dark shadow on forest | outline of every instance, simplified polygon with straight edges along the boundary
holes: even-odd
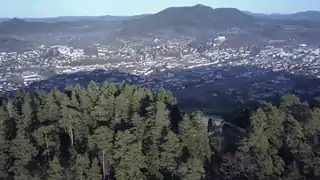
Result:
[[[91,80],[98,84],[106,82],[112,82],[116,84],[127,83],[143,87],[147,87],[155,91],[161,87],[171,91],[177,97],[181,110],[187,112],[199,110],[211,115],[214,114],[220,116],[233,122],[235,114],[241,114],[245,113],[244,109],[250,109],[255,108],[258,100],[267,100],[278,104],[281,94],[293,93],[300,97],[302,101],[308,101],[311,105],[315,103],[314,97],[320,93],[320,79],[310,76],[294,75],[283,71],[275,72],[267,69],[249,66],[230,66],[220,67],[206,66],[197,68],[185,70],[171,70],[163,72],[159,72],[148,76],[138,76],[116,70],[99,70],[73,73],[71,74],[62,74],[34,83],[27,87],[23,88],[22,92],[32,92],[38,87],[43,90],[47,91],[53,88],[61,90],[70,85],[79,84],[85,88]],[[15,92],[7,92],[7,95],[14,95]]]
[[[237,66],[215,67],[208,66],[199,68],[184,70],[172,70],[153,74],[149,76],[138,76],[116,70],[109,71],[103,70],[98,70],[86,72],[80,72],[69,74],[62,74],[34,83],[29,86],[22,89],[23,92],[28,92],[32,93],[38,86],[41,90],[48,91],[54,88],[63,90],[68,86],[79,84],[85,88],[91,80],[98,84],[106,82],[112,82],[116,84],[127,83],[142,87],[150,88],[154,91],[162,87],[171,91],[178,101],[178,107],[174,112],[188,112],[199,110],[203,111],[208,117],[218,116],[226,121],[223,127],[223,136],[226,140],[232,146],[242,132],[238,130],[248,128],[251,111],[256,109],[259,100],[265,100],[270,101],[275,104],[279,103],[281,94],[291,93],[296,94],[303,101],[308,101],[311,106],[318,102],[313,98],[320,94],[320,79],[309,76],[295,75],[285,72],[276,72],[266,69],[249,66]],[[16,92],[7,92],[7,95],[14,95]],[[182,119],[179,114],[175,119]]]

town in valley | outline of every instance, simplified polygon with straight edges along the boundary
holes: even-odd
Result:
[[[314,96],[319,93],[317,83],[320,76],[320,45],[316,38],[312,38],[314,34],[320,34],[320,28],[316,27],[307,29],[299,24],[295,26],[285,23],[276,37],[271,34],[267,37],[257,33],[250,33],[258,31],[273,31],[254,27],[237,27],[231,24],[229,28],[221,27],[217,30],[211,31],[200,29],[202,33],[174,35],[172,32],[148,33],[144,36],[130,34],[117,36],[111,33],[102,34],[100,25],[92,34],[87,31],[71,34],[68,30],[62,31],[35,33],[36,32],[24,33],[19,32],[15,35],[8,33],[0,37],[0,89],[2,93],[6,93],[29,88],[39,87],[44,90],[56,87],[63,88],[68,85],[87,83],[92,80],[97,83],[112,82],[117,84],[127,83],[156,90],[162,88],[172,91],[181,103],[193,102],[198,107],[205,107],[212,102],[231,103],[240,105],[246,102],[256,102],[262,99],[278,97],[286,93],[294,93],[303,97]],[[1,23],[23,24],[24,20],[12,19]],[[34,38],[37,34],[39,38]]]

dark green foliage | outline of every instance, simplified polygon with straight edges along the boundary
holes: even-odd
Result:
[[[193,130],[191,126],[184,130],[184,134],[180,135],[172,131],[173,126],[177,127],[177,123],[172,126],[171,122],[180,122],[180,119],[171,119],[171,107],[175,107],[175,113],[179,112],[172,94],[161,89],[154,97],[150,90],[123,84],[117,89],[114,84],[106,83],[99,87],[91,81],[86,89],[79,86],[68,87],[63,93],[54,88],[51,92],[45,93],[36,88],[34,95],[25,95],[21,93],[13,99],[7,99],[2,102],[0,108],[0,178],[29,179],[82,180],[117,179],[121,180],[160,179],[179,179],[191,176],[197,178],[205,177],[203,165],[203,156],[209,155],[207,151],[208,143],[206,139],[205,126],[199,125],[203,123],[200,117],[195,116],[183,122],[195,126]],[[195,145],[186,144],[188,135],[195,133],[202,134],[190,140],[195,140]],[[190,157],[184,157],[183,148],[193,153]],[[197,168],[192,166],[193,161],[197,163]],[[181,117],[179,113],[176,117]]]
[[[132,134],[127,130],[123,132],[122,131],[118,132],[115,139],[114,150],[114,155],[113,157],[115,162],[114,165],[115,171],[115,175],[116,179],[121,180],[127,180],[144,179],[144,176],[141,170],[141,169],[145,167],[145,160],[143,155],[142,154],[142,146],[140,141]]]
[[[118,88],[113,84],[105,83],[101,87],[92,82],[85,89],[79,86],[69,87],[63,92],[54,89],[46,94],[37,89],[33,95],[19,93],[14,99],[5,99],[1,102],[0,111],[0,179],[20,179],[69,180],[182,180],[265,180],[280,179],[285,180],[320,179],[320,108],[311,109],[307,103],[302,103],[295,95],[284,95],[279,107],[263,101],[255,112],[246,111],[245,117],[235,116],[235,120],[242,120],[246,122],[236,122],[242,126],[222,133],[215,127],[209,127],[204,114],[200,112],[182,115],[177,102],[170,92],[160,89],[156,94],[152,94],[150,90],[123,84]],[[231,143],[225,141],[234,138]],[[231,135],[225,138],[224,134]]]
[[[293,95],[286,95],[282,97],[282,101],[279,107],[274,106],[268,103],[262,102],[260,107],[256,112],[252,113],[249,127],[246,135],[241,138],[239,145],[239,151],[251,156],[254,166],[254,170],[250,174],[257,179],[317,179],[320,177],[318,173],[319,169],[319,146],[318,142],[319,134],[319,108],[310,109],[306,103],[301,103],[299,99]]]
[[[64,172],[63,172],[64,170],[61,165],[57,157],[55,156],[52,160],[48,162],[49,166],[47,170],[47,175],[48,173],[47,178],[49,180],[62,180],[64,176]]]

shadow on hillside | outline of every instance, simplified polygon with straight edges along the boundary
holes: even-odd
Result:
[[[42,81],[34,83],[24,89],[23,92],[32,92],[37,87],[43,90],[49,90],[55,87],[62,90],[69,85],[79,84],[85,87],[91,80],[97,83],[112,82],[117,84],[122,83],[127,83],[149,88],[155,91],[161,87],[172,91],[177,98],[182,109],[187,112],[197,110],[201,110],[208,114],[228,115],[236,109],[242,109],[255,104],[258,101],[262,99],[272,100],[274,103],[282,94],[289,93],[293,93],[298,95],[303,100],[308,100],[312,102],[312,98],[319,93],[320,79],[315,78],[308,76],[295,75],[284,72],[275,72],[265,69],[249,66],[230,66],[220,67],[206,66],[203,67],[185,70],[173,70],[157,73],[147,76],[138,76],[114,70],[113,71],[99,70],[88,72],[79,72],[71,74],[66,74],[58,75]],[[15,92],[8,92],[12,96]]]

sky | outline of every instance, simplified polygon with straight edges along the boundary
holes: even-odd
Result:
[[[320,0],[152,0],[77,0],[0,0],[0,17],[4,18],[23,17],[46,17],[69,16],[88,16],[111,15],[133,15],[151,13],[156,13],[168,7],[186,6],[190,6],[198,4],[203,4],[214,8],[225,7],[232,7],[248,11],[260,13],[291,13],[300,11],[313,10],[320,11]]]

